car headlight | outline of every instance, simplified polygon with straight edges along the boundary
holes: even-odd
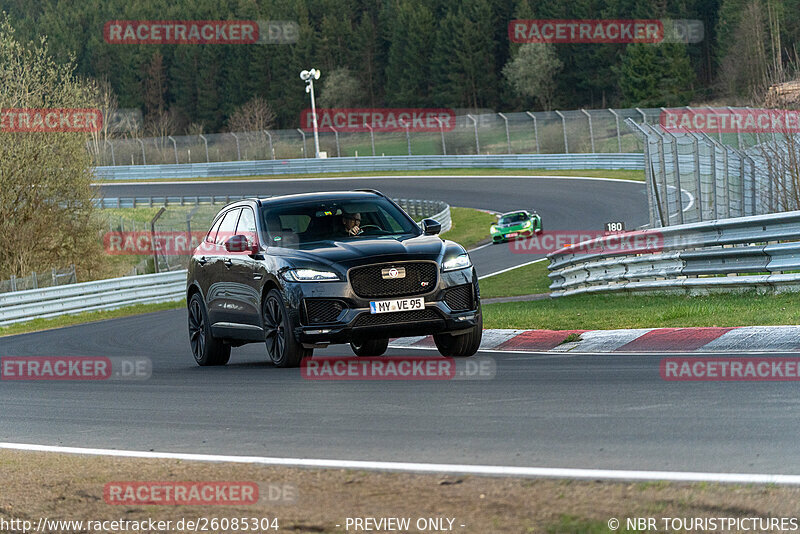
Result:
[[[290,269],[283,272],[282,275],[287,281],[300,282],[333,281],[339,281],[340,279],[339,275],[335,272],[312,269],[298,268],[300,269]]]
[[[497,233],[497,229],[495,225],[492,225],[490,228],[490,233]]]
[[[449,271],[462,269],[472,266],[469,256],[465,253],[454,257],[447,260],[443,262],[442,267],[442,271]]]
[[[528,228],[532,226],[532,222],[531,220],[527,220],[523,226],[523,228]]]

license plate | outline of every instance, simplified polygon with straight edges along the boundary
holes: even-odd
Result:
[[[372,314],[404,311],[419,310],[424,308],[424,297],[419,297],[415,298],[398,299],[379,301],[370,301],[370,310]]]
[[[506,235],[509,237],[516,237],[518,234],[518,232],[511,232]]]

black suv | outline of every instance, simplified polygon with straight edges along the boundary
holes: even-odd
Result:
[[[426,218],[419,225],[395,203],[377,190],[357,191],[301,194],[261,199],[247,199],[225,206],[217,215],[203,243],[194,251],[188,271],[187,292],[189,336],[194,358],[199,365],[222,365],[228,362],[231,347],[253,342],[265,342],[269,358],[279,367],[295,367],[317,347],[348,342],[357,356],[379,356],[386,351],[389,338],[433,334],[437,349],[445,356],[464,357],[476,353],[482,337],[482,319],[477,275],[465,250],[459,244],[439,238],[440,222]]]

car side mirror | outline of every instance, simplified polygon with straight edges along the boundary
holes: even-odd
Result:
[[[421,223],[423,232],[426,235],[435,235],[440,233],[441,229],[441,223],[435,219],[427,218],[423,219]]]
[[[225,248],[228,252],[235,253],[241,253],[256,254],[258,251],[258,245],[254,242],[251,243],[245,235],[237,234],[228,239],[225,243]]]

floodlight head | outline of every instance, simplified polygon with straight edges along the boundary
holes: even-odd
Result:
[[[314,75],[314,79],[318,80],[320,77],[320,71],[317,69],[312,69],[313,75]]]
[[[300,78],[305,81],[306,81],[310,78],[311,74],[308,70],[303,70],[300,74]]]

